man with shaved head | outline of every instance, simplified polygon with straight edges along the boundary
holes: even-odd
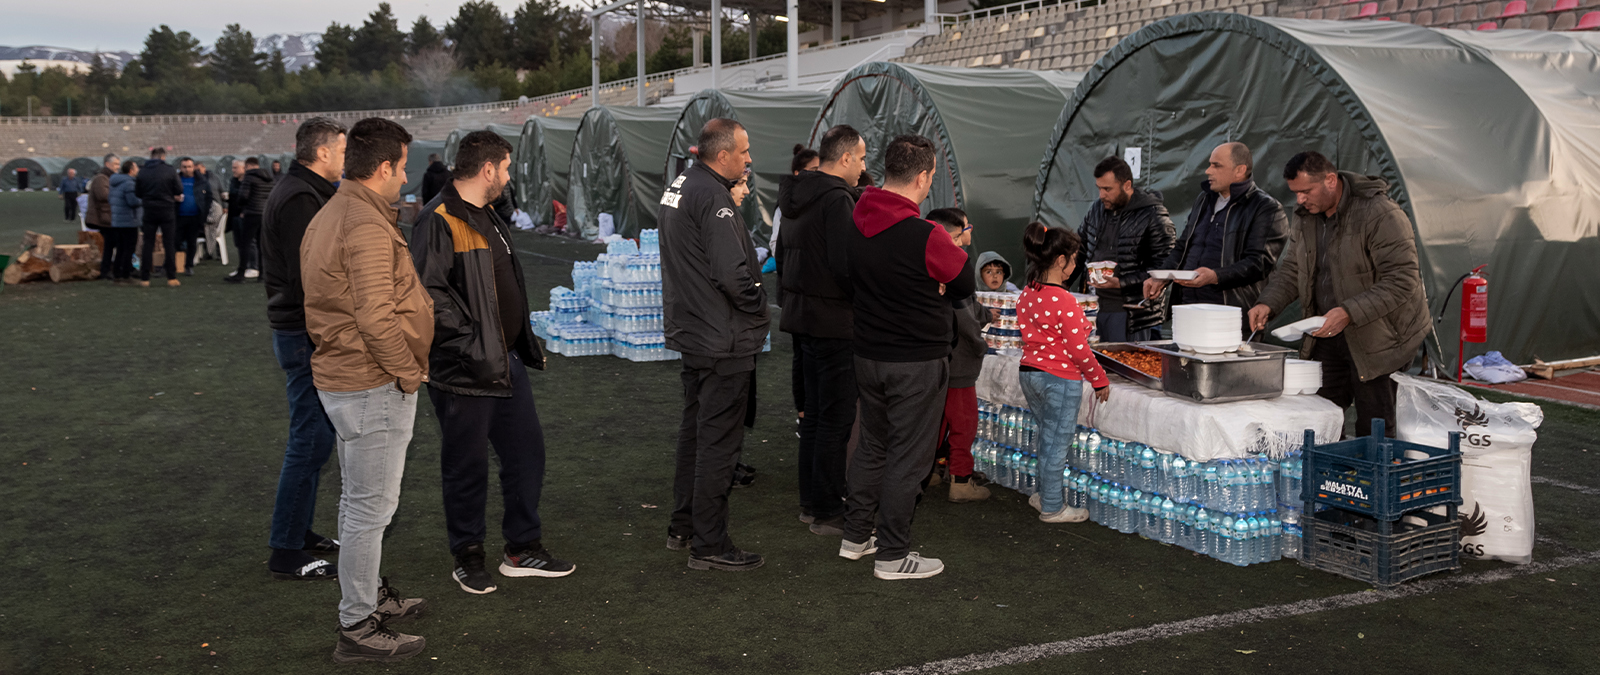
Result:
[[[1242,143],[1230,142],[1219,145],[1210,155],[1205,172],[1207,176],[1189,213],[1183,233],[1161,268],[1195,272],[1193,279],[1180,279],[1172,299],[1172,305],[1202,303],[1229,305],[1247,310],[1254,306],[1269,273],[1274,269],[1287,238],[1287,220],[1280,203],[1256,185],[1252,178],[1253,160],[1250,150]],[[1150,278],[1143,286],[1146,298],[1158,298],[1169,282]]]

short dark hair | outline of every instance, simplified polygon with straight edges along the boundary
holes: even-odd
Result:
[[[1040,282],[1046,269],[1062,256],[1067,256],[1068,260],[1075,260],[1082,241],[1076,232],[1065,228],[1051,228],[1036,220],[1025,227],[1023,239],[1023,248],[1027,260],[1026,283],[1030,286]]]
[[[934,170],[936,166],[935,147],[929,139],[919,135],[903,135],[895,138],[887,146],[884,153],[885,171],[885,183],[903,184],[912,181],[920,173]]]
[[[924,219],[941,225],[948,231],[959,231],[966,227],[967,214],[959,208],[951,207],[931,210]]]
[[[1304,151],[1293,156],[1285,166],[1284,175],[1285,180],[1294,180],[1299,174],[1304,173],[1310,178],[1320,178],[1337,170],[1334,164],[1325,156],[1315,151]]]
[[[260,163],[259,158],[252,156],[244,159],[245,166],[255,166],[259,167]]]
[[[724,151],[734,152],[736,144],[736,132],[744,128],[742,124],[735,120],[728,118],[714,118],[703,125],[697,140],[698,153],[701,161],[714,161],[718,154]]]
[[[319,116],[308,119],[301,123],[297,129],[295,138],[296,142],[295,160],[307,166],[317,161],[317,149],[333,144],[338,136],[346,134],[348,130],[344,125],[328,117]]]
[[[512,147],[509,142],[495,132],[484,130],[470,132],[460,140],[455,158],[455,165],[451,171],[452,178],[459,180],[469,180],[478,174],[486,162],[498,165],[500,161],[509,157]]]
[[[874,187],[875,185],[875,178],[870,172],[863,170],[859,176],[855,186],[859,188]]]
[[[791,173],[797,173],[804,170],[811,160],[820,158],[819,153],[815,150],[806,147],[802,144],[795,144],[793,151],[793,156],[791,162]]]
[[[1119,185],[1133,180],[1131,167],[1121,158],[1111,156],[1100,161],[1094,168],[1093,177],[1097,179],[1107,173],[1111,173]]]
[[[149,155],[150,159],[164,158],[166,154],[165,148],[160,146],[151,148]]]
[[[194,162],[193,158],[187,156],[183,156],[178,159],[178,163],[180,164],[184,162]]]
[[[441,156],[437,153],[430,153],[427,160],[430,164],[442,161]]]
[[[1253,172],[1253,155],[1249,148],[1243,143],[1237,141],[1228,143],[1230,150],[1230,158],[1235,165],[1241,165],[1247,167],[1247,175]]]
[[[853,149],[862,139],[861,134],[851,126],[841,124],[830,128],[823,136],[818,145],[818,151],[821,162],[826,163],[836,162],[847,152]]]
[[[137,165],[137,162],[131,159],[123,161],[120,167],[120,173],[125,174],[130,174]]]
[[[413,138],[400,124],[384,118],[373,117],[360,120],[351,127],[347,135],[345,175],[353,180],[366,180],[374,175],[382,163],[387,162],[398,164]]]

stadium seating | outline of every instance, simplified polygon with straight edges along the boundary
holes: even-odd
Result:
[[[1279,15],[1290,18],[1390,20],[1437,28],[1450,28],[1466,30],[1520,29],[1543,30],[1594,30],[1600,26],[1600,0],[1519,0],[1482,2],[1477,0],[1383,0],[1376,4],[1376,12],[1370,9],[1375,3],[1350,2],[1346,0],[1311,0],[1301,3],[1284,0]],[[1583,16],[1595,14],[1588,25],[1584,25]]]

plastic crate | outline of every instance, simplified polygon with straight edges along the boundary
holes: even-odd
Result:
[[[1460,569],[1460,540],[1461,532],[1454,504],[1444,515],[1423,511],[1410,513],[1401,521],[1381,521],[1339,509],[1326,509],[1313,514],[1308,511],[1302,522],[1303,530],[1301,564],[1307,567],[1370,583],[1379,588],[1388,588],[1426,574]],[[1415,518],[1423,523],[1409,522]]]
[[[1438,448],[1385,438],[1384,423],[1381,419],[1372,421],[1372,436],[1316,446],[1313,432],[1306,430],[1302,500],[1327,505],[1386,521],[1392,521],[1407,513],[1436,506],[1461,504],[1461,470],[1460,435],[1452,432],[1448,448]],[[1423,458],[1409,458],[1407,454],[1422,454]]]

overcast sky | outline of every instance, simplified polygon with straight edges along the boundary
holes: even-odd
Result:
[[[127,51],[138,53],[149,30],[163,23],[178,31],[187,31],[209,47],[227,24],[238,23],[258,37],[278,33],[322,32],[331,21],[359,25],[381,0],[251,0],[243,2],[220,2],[185,0],[79,0],[71,3],[30,0],[0,0],[0,44],[13,47],[40,45],[84,50]],[[438,27],[454,16],[461,0],[388,0],[404,30],[420,15],[426,15]],[[522,2],[518,0],[492,0],[509,14]],[[578,6],[576,0],[563,0],[564,4]]]

